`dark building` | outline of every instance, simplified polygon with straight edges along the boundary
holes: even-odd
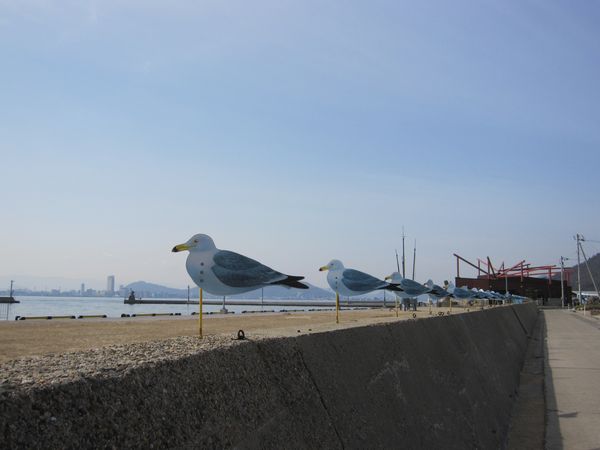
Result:
[[[477,278],[473,278],[455,277],[455,285],[459,287],[466,286],[479,289],[496,291],[504,294],[508,283],[508,291],[512,294],[524,296],[534,299],[541,298],[561,298],[561,284],[560,280],[532,277],[525,277],[489,278],[486,276],[481,276]],[[565,280],[564,286],[565,298],[570,300],[572,290]]]

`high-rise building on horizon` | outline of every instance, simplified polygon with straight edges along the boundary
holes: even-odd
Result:
[[[82,296],[85,295],[85,284],[83,283],[81,283],[80,295]]]
[[[115,276],[113,275],[109,275],[107,278],[107,288],[106,290],[108,294],[114,294],[115,280]]]

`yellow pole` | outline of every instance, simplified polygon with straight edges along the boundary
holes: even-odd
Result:
[[[339,294],[340,293],[336,292],[336,323],[339,324]]]
[[[432,315],[432,301],[430,296],[429,301],[429,315]]]
[[[396,317],[399,317],[399,311],[398,313],[399,305],[398,298],[396,295],[395,306]]]
[[[203,290],[201,287],[199,290],[199,337],[202,338],[203,336],[202,322],[203,308]]]

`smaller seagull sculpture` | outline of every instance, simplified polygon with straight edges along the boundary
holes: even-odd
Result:
[[[231,251],[217,249],[211,237],[204,234],[196,234],[185,243],[174,246],[171,252],[189,251],[186,263],[186,269],[195,284],[207,292],[214,295],[225,296],[243,293],[269,286],[280,285],[290,288],[309,289],[307,285],[299,281],[305,277],[287,275],[277,271],[255,260]]]
[[[431,292],[427,293],[431,296],[437,299],[448,297],[452,296],[451,295],[447,290],[440,286],[436,284],[430,279],[424,284],[431,289]]]
[[[430,293],[432,289],[427,286],[410,279],[404,278],[402,276],[399,272],[394,272],[385,278],[386,280],[390,280],[393,285],[398,286],[402,291],[395,294],[401,298],[414,298],[424,294]]]
[[[397,291],[398,288],[387,282],[360,271],[353,269],[345,268],[342,262],[338,260],[332,260],[326,265],[320,268],[319,271],[328,271],[327,280],[330,287],[336,292],[344,296],[355,296],[365,294],[376,290],[383,289]]]
[[[451,293],[452,296],[458,299],[465,300],[473,298],[476,294],[465,286],[465,287],[460,288],[455,286],[454,284],[450,283],[447,288],[446,290]]]

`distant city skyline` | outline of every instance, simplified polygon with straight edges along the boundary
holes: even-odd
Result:
[[[396,269],[394,249],[399,249],[404,225],[411,268],[413,239],[418,241],[416,279],[440,282],[455,275],[453,252],[468,258],[487,257],[509,264],[525,259],[535,264],[558,264],[560,256],[575,257],[575,233],[600,241],[597,179],[600,162],[600,120],[599,2],[458,1],[404,2],[307,1],[205,2],[79,2],[65,4],[8,0],[0,5],[0,52],[3,57],[0,133],[2,219],[0,277],[60,277],[103,290],[106,274],[115,274],[119,284],[141,279],[180,288],[192,283],[185,270],[185,254],[171,254],[170,249],[196,233],[210,234],[219,248],[236,251],[323,288],[327,283],[318,268],[336,257],[349,266],[382,277]],[[590,255],[599,252],[600,245],[588,243]]]

